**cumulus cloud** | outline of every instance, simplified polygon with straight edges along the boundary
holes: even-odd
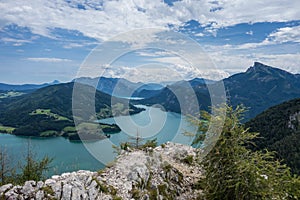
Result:
[[[274,42],[274,43],[278,43],[293,42],[300,43],[300,26],[295,26],[293,27],[286,27],[278,29],[276,32],[272,33],[268,36],[268,40]]]
[[[194,20],[207,30],[200,33],[193,33],[199,37],[203,37],[210,33],[217,36],[217,29],[244,23],[269,22],[286,22],[300,19],[300,13],[298,9],[300,5],[300,1],[287,1],[283,4],[281,0],[248,1],[242,0],[222,1],[200,0],[184,0],[175,2],[170,6],[160,0],[75,0],[71,1],[57,0],[50,1],[42,0],[25,1],[21,0],[1,0],[0,5],[0,29],[8,25],[13,24],[23,27],[27,27],[32,33],[56,39],[55,28],[77,31],[87,37],[94,38],[100,42],[112,38],[117,34],[124,33],[134,29],[154,28],[152,33],[138,35],[124,34],[110,41],[126,41],[135,48],[144,47],[153,42],[160,42],[159,31],[168,29],[179,30],[187,21]],[[261,42],[236,45],[210,46],[206,49],[217,67],[208,71],[203,68],[200,73],[190,70],[190,66],[177,57],[161,52],[154,56],[153,60],[161,63],[180,73],[186,78],[191,78],[196,75],[212,79],[219,79],[229,75],[227,73],[237,73],[251,65],[255,59],[274,66],[282,67],[294,72],[300,64],[299,54],[267,54],[259,53],[252,55],[239,53],[239,51],[291,42],[300,44],[300,26],[280,28],[269,35]],[[112,69],[108,74],[118,77],[125,73],[134,77],[140,70],[122,66],[118,70]],[[71,60],[59,58],[33,57],[26,60],[36,62],[70,62]],[[10,42],[17,47],[32,40],[7,38],[1,38],[2,42]],[[79,48],[86,44],[72,41],[68,44],[64,44],[63,48]],[[157,72],[155,67],[144,68],[143,73],[150,77]],[[178,47],[181,47],[179,38],[163,42],[171,44],[178,43]],[[205,66],[206,57],[199,58],[198,66]],[[147,52],[141,52],[140,56],[146,56]],[[191,57],[199,56],[196,51]],[[244,33],[252,35],[252,30]],[[162,73],[162,77],[168,73]]]
[[[292,27],[288,27],[280,28],[275,31],[267,36],[262,42],[252,43],[246,43],[239,45],[228,45],[224,46],[224,48],[229,49],[248,49],[260,47],[270,45],[275,45],[289,42],[296,43],[300,43],[300,26],[294,26]]]
[[[34,0],[29,2],[21,0],[10,1],[9,0],[0,1],[1,17],[0,27],[12,23],[23,27],[27,27],[34,33],[49,37],[53,37],[51,31],[55,28],[59,28],[71,30],[76,30],[91,38],[95,38],[101,41],[123,32],[138,28],[147,28],[151,27],[158,28],[165,28],[172,27],[176,29],[188,21],[193,20],[197,21],[203,26],[209,25],[208,31],[215,33],[215,29],[222,27],[230,26],[241,23],[269,22],[280,21],[290,21],[300,18],[300,14],[297,9],[300,5],[300,1],[286,1],[283,5],[281,0],[249,1],[240,0],[230,1],[190,0],[175,1],[172,7],[160,0],[154,0],[150,1],[144,0],[105,0],[101,1],[91,0],[81,0],[71,1],[55,0],[51,1],[41,0]]]
[[[300,59],[300,54],[298,53],[294,54],[288,53],[277,54],[259,53],[252,54],[242,53],[238,54],[236,53],[234,54],[226,52],[217,51],[213,52],[208,53],[215,64],[216,69],[227,72],[229,74],[233,74],[238,73],[244,71],[249,67],[253,65],[254,61],[258,61],[271,66],[285,70],[292,73],[299,73]]]

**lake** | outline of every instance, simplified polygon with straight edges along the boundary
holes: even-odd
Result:
[[[104,168],[106,163],[107,164],[115,159],[116,153],[114,148],[111,147],[114,145],[119,146],[120,143],[128,141],[133,142],[135,137],[140,137],[142,142],[152,139],[157,138],[158,145],[170,141],[190,145],[193,139],[182,134],[186,131],[191,132],[195,132],[195,127],[191,126],[186,117],[176,113],[162,111],[160,108],[156,108],[139,105],[147,110],[132,116],[122,116],[100,120],[100,122],[109,123],[117,123],[122,130],[120,133],[112,134],[110,138],[105,140],[81,143],[79,142],[70,142],[69,140],[62,137],[47,138],[23,137],[19,137],[7,134],[0,134],[0,146],[4,147],[12,156],[12,159],[16,161],[22,160],[26,151],[28,143],[32,146],[38,157],[42,157],[46,155],[55,158],[51,165],[52,167],[48,173],[48,177],[54,174],[60,174],[64,172],[75,171],[81,169],[94,171]]]

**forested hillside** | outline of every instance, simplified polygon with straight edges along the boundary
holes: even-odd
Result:
[[[263,112],[253,119],[246,123],[246,127],[250,127],[251,131],[259,132],[261,138],[255,140],[258,149],[262,149],[266,148],[270,150],[277,151],[278,157],[282,159],[292,168],[293,172],[300,174],[300,99],[296,99],[289,101],[273,107]]]

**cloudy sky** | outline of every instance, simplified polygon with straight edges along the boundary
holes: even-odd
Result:
[[[172,77],[190,78],[202,76],[206,78],[217,79],[236,73],[244,71],[256,61],[287,70],[293,73],[300,73],[300,1],[274,0],[254,0],[250,1],[240,0],[129,0],[32,0],[28,1],[20,0],[0,0],[0,82],[13,83],[35,83],[50,82],[56,79],[65,82],[73,79],[83,67],[91,70],[101,66],[107,69],[103,75],[118,77],[125,74],[129,77],[137,77],[148,82],[156,79],[160,81]],[[215,67],[209,71],[203,71],[206,62],[199,62],[195,65],[203,66],[200,71],[194,70],[188,56],[180,56],[181,46],[187,43],[181,36],[171,38],[163,31],[179,33],[190,40],[194,41],[201,47],[202,51],[198,52],[191,48],[191,57],[199,57],[204,60],[203,54]],[[108,56],[107,52],[113,52],[126,44],[127,53],[110,62],[105,63],[103,57]],[[102,53],[98,50],[99,62],[89,62],[91,53],[101,47]],[[90,75],[95,75],[99,72],[91,71]],[[173,49],[169,52],[169,46],[175,45]],[[135,30],[139,30],[141,34],[136,34]],[[162,75],[157,79],[156,74]],[[150,76],[152,80],[145,80]]]

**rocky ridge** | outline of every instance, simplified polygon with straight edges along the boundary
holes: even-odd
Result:
[[[177,199],[181,200],[190,199],[196,199],[201,194],[201,190],[195,188],[201,175],[201,168],[196,161],[198,150],[188,146],[168,142],[155,148],[149,148],[142,150],[134,150],[122,151],[114,163],[99,172],[81,171],[65,173],[60,176],[56,175],[44,181],[34,182],[36,181],[27,181],[23,186],[16,186],[9,184],[0,187],[0,197],[11,200],[16,199],[70,199],[74,200],[83,199],[115,200],[124,199],[150,199]]]

